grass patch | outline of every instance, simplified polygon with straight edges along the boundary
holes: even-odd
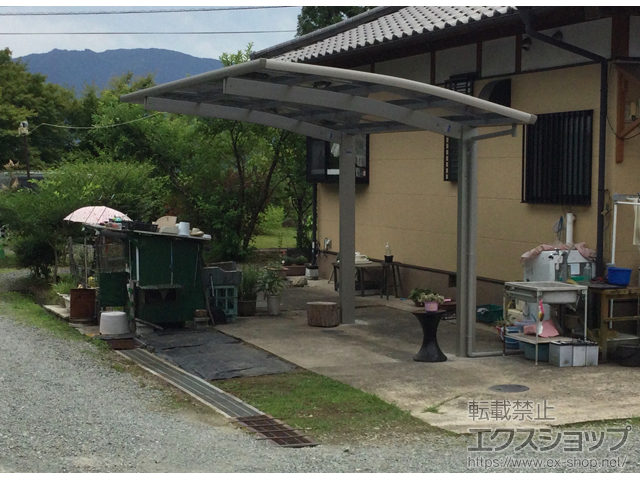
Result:
[[[267,235],[259,235],[254,238],[251,245],[258,249],[275,248],[296,248],[296,227],[282,227]]]
[[[640,417],[630,417],[625,419],[616,419],[602,420],[583,422],[564,424],[558,427],[559,428],[591,428],[598,429],[596,428],[617,427],[623,427],[629,425],[635,429],[640,429]]]
[[[443,400],[439,402],[424,409],[423,412],[427,413],[440,414],[440,407],[445,404],[460,397],[466,394],[460,394],[451,398]]]
[[[17,292],[0,292],[0,306],[3,313],[13,319],[21,323],[48,330],[53,333],[56,337],[77,341],[86,341],[93,344],[101,350],[109,350],[108,345],[103,340],[91,338],[82,334],[75,329],[46,312],[29,297]]]
[[[17,257],[12,253],[6,252],[4,257],[0,259],[0,273],[5,273],[16,270],[20,268],[18,264]]]
[[[378,437],[401,436],[412,434],[434,433],[442,431],[414,417],[410,413],[384,401],[374,395],[363,392],[350,386],[308,371],[300,370],[291,373],[216,381],[213,384],[297,429],[324,441]]]

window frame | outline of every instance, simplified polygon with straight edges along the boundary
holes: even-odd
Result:
[[[338,173],[332,173],[331,171],[336,170],[336,164],[338,157],[333,156],[331,152],[332,144],[325,141],[307,137],[306,162],[307,166],[306,171],[306,177],[308,182],[315,183],[339,183],[339,166],[337,167]],[[368,185],[370,182],[370,137],[368,133],[365,136],[365,162],[364,166],[356,164],[356,184]],[[322,149],[321,144],[324,144],[324,158],[319,160],[312,157],[314,152]],[[320,170],[320,173],[314,173],[314,166],[316,172]]]

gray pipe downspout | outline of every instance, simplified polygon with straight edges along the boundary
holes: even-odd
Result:
[[[310,262],[313,266],[317,265],[317,255],[319,250],[317,234],[317,182],[314,182],[312,186],[312,242],[311,257]]]
[[[606,131],[608,100],[608,60],[604,57],[578,47],[539,33],[533,28],[531,11],[521,9],[519,12],[528,36],[554,46],[597,62],[601,64],[600,95],[599,136],[598,171],[597,225],[596,266],[596,276],[600,277],[604,276],[604,215],[603,217],[605,195],[606,141]]]

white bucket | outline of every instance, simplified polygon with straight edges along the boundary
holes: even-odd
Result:
[[[178,234],[181,235],[188,236],[190,233],[190,226],[189,222],[179,222],[178,227]]]
[[[129,323],[128,318],[125,312],[119,312],[102,312],[100,316],[100,334],[107,335],[121,335],[130,333]]]

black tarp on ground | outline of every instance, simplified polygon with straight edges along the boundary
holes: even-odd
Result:
[[[208,329],[204,330],[166,330],[143,335],[141,341],[153,349],[155,354],[187,371],[208,381],[240,377],[247,377],[288,372],[294,370],[296,366],[264,351],[256,349],[242,343],[238,340],[215,330]]]

